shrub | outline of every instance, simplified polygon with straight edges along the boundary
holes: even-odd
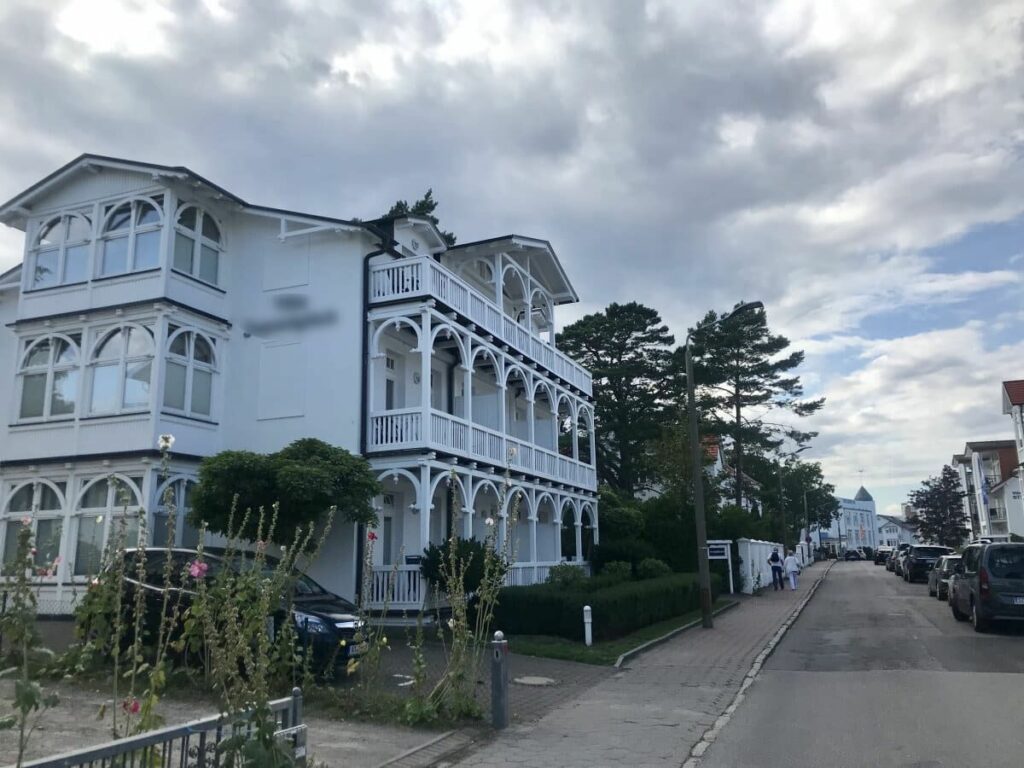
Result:
[[[655,556],[655,552],[647,542],[640,540],[625,540],[623,541],[602,543],[594,547],[591,558],[591,562],[595,573],[601,573],[606,564],[617,561],[624,561],[630,563],[634,568],[644,559]]]
[[[618,581],[623,581],[630,580],[633,575],[633,567],[630,562],[622,561],[613,561],[605,564],[601,572],[601,576]]]
[[[494,627],[512,635],[554,635],[576,640],[583,639],[582,606],[590,604],[593,614],[593,631],[595,640],[613,639],[649,625],[699,608],[699,588],[696,574],[674,574],[643,581],[630,581],[590,591],[563,589],[551,584],[506,588],[501,590],[495,616]],[[717,595],[720,588],[720,579],[712,576],[712,594]]]
[[[450,548],[454,540],[456,546],[455,559],[465,570],[463,576],[464,586],[467,593],[475,593],[479,588],[484,576],[486,554],[484,542],[474,539],[453,538],[447,540],[440,546],[432,543],[424,552],[420,571],[433,588],[437,588],[444,592],[448,591],[449,586],[446,582],[444,565],[451,561]]]
[[[579,587],[581,583],[585,581],[587,577],[582,568],[566,563],[551,567],[546,583],[564,588],[574,588]]]
[[[654,558],[646,558],[637,566],[637,577],[642,580],[663,577],[671,574],[672,570],[665,562]]]

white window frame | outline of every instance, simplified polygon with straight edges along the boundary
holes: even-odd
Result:
[[[149,542],[155,542],[155,534],[161,526],[166,531],[167,519],[169,513],[165,502],[168,488],[172,497],[170,501],[174,508],[176,518],[173,542],[168,542],[175,547],[183,547],[183,535],[187,516],[191,509],[186,503],[187,498],[186,489],[187,485],[195,486],[198,482],[197,477],[185,475],[175,475],[164,480],[156,490],[155,502],[153,506],[154,512],[149,522]]]
[[[68,333],[55,333],[26,339],[18,370],[18,395],[14,405],[16,409],[15,419],[19,423],[32,423],[48,421],[72,420],[78,415],[82,388],[82,356],[81,333],[77,332],[81,338],[76,342]],[[78,376],[75,385],[75,406],[71,413],[52,415],[53,386],[56,374],[77,372]],[[22,416],[22,405],[25,393],[24,389],[26,376],[45,375],[43,413],[39,416]],[[29,368],[27,362],[34,349],[46,341],[50,341],[50,349],[47,363]],[[58,340],[66,343],[74,352],[74,359],[70,362],[58,363],[55,358],[55,347]]]
[[[195,418],[212,420],[215,412],[214,396],[216,376],[218,372],[216,339],[193,327],[179,326],[169,333],[165,348],[162,373],[164,384],[162,409],[168,412]],[[185,388],[183,408],[178,408],[167,404],[167,372],[170,362],[185,367]],[[208,372],[211,376],[210,395],[210,406],[208,414],[192,410],[193,385],[196,371]],[[209,345],[213,362],[205,363],[195,359],[195,344],[197,338],[201,338]],[[184,357],[171,351],[172,345],[177,338],[183,335],[187,337],[186,342],[187,351]]]
[[[224,228],[218,219],[203,208],[193,203],[183,203],[178,209],[175,215],[171,247],[170,265],[173,272],[185,275],[200,282],[219,288],[222,281],[222,266],[224,251]],[[192,240],[192,262],[189,270],[180,269],[175,264],[179,234]],[[201,266],[204,246],[213,249],[217,254],[217,278],[212,282],[201,277]],[[214,241],[203,234],[203,225],[206,218],[210,219],[217,230],[220,239]],[[194,209],[196,213],[196,226],[194,230],[180,223],[183,215],[189,209]]]
[[[166,198],[162,193],[151,196],[139,196],[107,203],[103,207],[102,225],[95,252],[94,278],[110,278],[135,272],[161,268],[163,261],[163,239],[161,235],[156,264],[140,267],[136,265],[136,237],[149,232],[162,232],[166,216],[165,207]],[[125,270],[104,274],[103,266],[106,244],[111,241],[127,237],[127,248]],[[129,223],[127,229],[107,230],[111,217],[126,205],[130,206]],[[154,207],[158,215],[158,222],[142,225],[137,224],[138,212],[142,203]]]
[[[114,525],[123,519],[137,518],[142,507],[142,487],[138,485],[129,477],[120,473],[79,478],[75,506],[70,516],[74,522],[74,526],[68,525],[69,532],[66,537],[68,557],[64,558],[70,579],[82,581],[96,574],[74,574],[78,553],[77,546],[81,523],[84,518],[102,517],[98,522],[103,526],[99,545],[101,557],[107,546]],[[95,484],[107,480],[106,504],[102,507],[82,507],[87,491]],[[133,503],[125,504],[123,496],[118,494],[130,491]],[[129,540],[124,543],[126,547],[134,547],[138,542]],[[140,543],[147,545],[149,538],[147,529],[147,540]],[[144,484],[145,480],[144,474],[140,479]],[[69,535],[72,527],[75,535]]]
[[[155,340],[153,327],[135,323],[124,323],[119,325],[93,330],[94,342],[91,348],[88,363],[88,406],[86,410],[89,415],[112,415],[147,412],[153,405],[153,373],[155,357]],[[118,370],[119,404],[115,409],[107,411],[94,411],[92,407],[96,370],[101,367],[106,367],[116,363]],[[126,379],[129,364],[147,362],[150,366],[148,402],[142,405],[125,406]],[[128,330],[144,332],[148,336],[149,346],[148,354],[129,355],[123,334]],[[100,350],[112,335],[118,331],[122,333],[121,351],[118,357],[100,359],[96,357]]]
[[[29,261],[31,268],[26,270],[25,289],[29,291],[47,290],[67,285],[77,285],[87,282],[93,273],[91,262],[93,257],[95,236],[94,224],[91,219],[91,212],[87,213],[79,210],[69,210],[50,216],[39,222],[34,235]],[[45,285],[36,285],[34,275],[39,255],[55,253],[57,257],[57,280],[51,284]],[[84,277],[78,280],[67,281],[67,249],[83,246],[87,249],[87,263]],[[84,222],[89,234],[85,239],[68,241],[66,237],[71,218],[77,218]],[[42,234],[49,229],[52,224],[59,220],[60,224],[60,241],[56,244],[43,245],[40,241]]]
[[[14,522],[19,523],[26,518],[30,519],[33,537],[33,547],[38,547],[38,522],[60,520],[61,528],[57,551],[58,564],[49,574],[45,573],[44,565],[35,561],[33,568],[33,579],[34,583],[53,584],[60,582],[66,573],[67,563],[66,553],[68,521],[66,511],[67,500],[66,493],[62,491],[57,483],[47,480],[29,480],[13,483],[9,491],[0,519],[0,557],[6,552],[8,524]],[[11,511],[10,505],[16,495],[27,487],[32,488],[30,510]],[[58,500],[58,507],[54,509],[40,509],[43,490],[43,486],[47,486]]]

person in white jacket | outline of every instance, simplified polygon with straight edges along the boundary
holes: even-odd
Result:
[[[796,590],[797,586],[797,576],[801,569],[800,565],[793,551],[790,551],[784,561],[784,569],[788,576],[790,584],[791,590]]]

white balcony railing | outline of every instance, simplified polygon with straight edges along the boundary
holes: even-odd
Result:
[[[385,565],[381,566],[373,566],[369,600],[371,608],[379,610],[387,609],[402,610],[420,607],[427,592],[424,579],[421,574],[419,565]]]
[[[466,317],[479,327],[543,366],[556,375],[588,395],[592,395],[592,377],[589,372],[569,357],[507,315],[494,303],[440,264],[426,257],[417,257],[374,266],[370,269],[370,304],[420,296],[432,296]]]
[[[420,409],[402,409],[370,415],[368,450],[374,451],[422,448],[449,452],[473,460],[481,460],[503,467],[507,464],[512,470],[529,472],[553,481],[575,485],[590,490],[597,490],[596,469],[588,464],[488,428],[439,411],[431,411],[428,430],[423,429]]]

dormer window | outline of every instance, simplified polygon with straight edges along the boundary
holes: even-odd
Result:
[[[82,282],[88,279],[89,251],[93,233],[92,224],[86,216],[76,213],[68,213],[43,222],[33,246],[34,256],[29,288],[40,289],[63,284]]]
[[[108,276],[160,267],[160,246],[162,215],[162,196],[152,198],[139,199],[117,204],[108,208],[103,225],[99,276]]]
[[[186,205],[179,212],[176,224],[173,264],[173,269],[213,285],[219,285],[219,266],[222,249],[222,238],[219,226],[209,213],[193,205]]]

